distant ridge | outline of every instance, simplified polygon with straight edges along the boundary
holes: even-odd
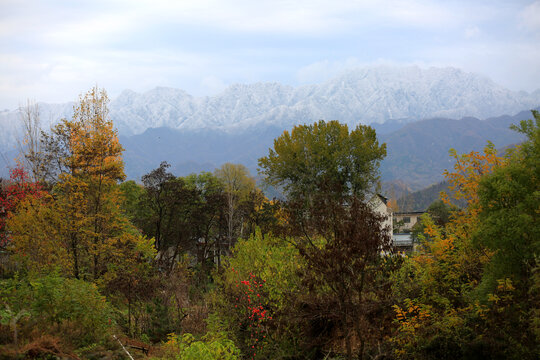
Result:
[[[424,211],[435,201],[440,199],[440,193],[444,191],[449,195],[452,203],[457,206],[462,208],[466,206],[466,201],[461,199],[457,200],[453,197],[453,193],[449,188],[448,182],[444,181],[429,186],[425,188],[402,196],[397,199],[397,203],[399,211]]]
[[[303,86],[295,88],[277,83],[238,84],[213,97],[194,97],[182,90],[160,87],[141,94],[127,90],[110,103],[110,115],[119,130],[125,150],[126,171],[129,178],[135,179],[155,168],[164,160],[172,164],[172,170],[179,175],[205,170],[211,171],[225,162],[244,163],[255,175],[258,157],[266,155],[276,136],[297,124],[312,123],[320,119],[329,120],[337,119],[353,128],[359,123],[372,125],[377,129],[380,140],[388,144],[388,155],[381,165],[382,179],[387,182],[402,180],[413,192],[442,180],[442,171],[453,166],[447,150],[452,147],[461,152],[482,149],[489,139],[499,148],[522,141],[520,136],[507,128],[511,124],[530,117],[530,112],[526,111],[513,116],[499,114],[515,114],[524,109],[537,108],[540,103],[540,90],[531,93],[510,91],[483,77],[452,68],[383,67],[352,70],[321,84]],[[0,112],[0,150],[7,159],[12,160],[18,131],[19,115],[17,111]],[[62,117],[71,117],[73,103],[59,104],[40,104],[41,119],[45,129]]]
[[[238,132],[256,125],[276,126],[285,129],[301,123],[309,123],[321,119],[331,120],[336,119],[353,126],[359,124],[385,123],[390,120],[405,123],[433,117],[458,118],[469,116],[481,119],[506,114],[514,114],[521,110],[540,106],[540,90],[533,93],[513,92],[498,85],[487,78],[452,68],[436,68],[422,69],[416,66],[400,67],[379,66],[348,71],[337,77],[320,84],[302,86],[295,88],[275,83],[237,84],[231,86],[220,94],[212,97],[195,98],[181,90],[165,88],[157,88],[143,94],[139,94],[129,91],[122,93],[111,105],[111,115],[121,132],[127,135],[141,133],[148,128],[167,127],[178,129],[216,129],[232,132]]]
[[[499,148],[522,141],[522,137],[517,133],[509,129],[510,124],[532,117],[528,110],[513,116],[505,116],[481,120],[474,118],[465,118],[458,120],[435,118],[408,124],[395,131],[379,135],[380,141],[387,143],[387,157],[381,164],[382,180],[386,182],[400,180],[409,187],[411,192],[443,180],[443,170],[453,167],[453,161],[448,154],[449,148],[454,148],[460,153],[483,149],[489,139]],[[120,139],[126,150],[124,155],[128,177],[138,179],[145,173],[157,167],[161,161],[166,160],[171,164],[173,172],[178,175],[187,175],[195,169],[211,171],[225,162],[243,163],[256,175],[258,158],[268,154],[268,149],[273,146],[273,140],[284,131],[281,127],[259,125],[248,128],[242,132],[226,132],[214,129],[198,130],[173,130],[169,128],[150,129],[139,135],[129,136]]]
[[[540,105],[540,89],[532,93],[510,91],[484,77],[452,68],[433,68],[378,66],[347,71],[339,76],[320,84],[300,86],[296,88],[275,83],[237,84],[231,86],[218,95],[210,97],[194,97],[182,90],[162,87],[140,94],[127,89],[110,103],[110,115],[121,134],[126,136],[140,134],[148,129],[162,127],[183,130],[195,130],[210,129],[228,132],[243,132],[254,126],[269,126],[286,129],[300,123],[311,123],[320,119],[331,120],[335,119],[353,126],[359,124],[384,124],[392,119],[396,125],[433,117],[458,118],[470,116],[482,119],[503,114],[511,114]],[[18,121],[18,111],[0,111],[0,151],[13,147]],[[46,127],[60,118],[70,116],[72,103],[55,105],[40,104],[43,122]]]
[[[512,144],[517,144],[523,140],[523,136],[509,128],[511,124],[516,124],[525,119],[530,119],[532,116],[530,111],[524,111],[512,116],[507,115],[481,120],[469,117],[458,120],[443,118],[428,119],[408,124],[396,131],[378,136],[380,140],[387,143],[387,157],[381,164],[381,175],[384,180],[389,181],[398,179],[404,181],[414,190],[421,189],[443,179],[442,173],[446,169],[451,169],[455,162],[448,154],[449,148],[454,148],[459,153],[483,150],[489,139],[498,150]]]

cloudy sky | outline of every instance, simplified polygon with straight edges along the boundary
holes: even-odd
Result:
[[[14,109],[28,98],[48,102],[64,102],[73,100],[95,84],[105,88],[113,98],[126,88],[143,92],[159,85],[181,88],[197,96],[216,94],[232,83],[248,83],[262,81],[276,81],[292,85],[320,82],[349,68],[382,64],[433,66],[452,66],[486,75],[498,83],[513,90],[534,90],[540,87],[540,1],[498,0],[477,1],[369,0],[296,0],[292,1],[242,0],[154,0],[146,1],[130,0],[54,1],[0,0],[0,109]]]

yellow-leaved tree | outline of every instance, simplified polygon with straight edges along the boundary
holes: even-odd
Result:
[[[51,266],[60,267],[65,275],[95,281],[100,279],[120,260],[111,258],[120,253],[127,253],[116,248],[121,245],[125,247],[126,240],[150,242],[150,240],[136,235],[136,231],[120,210],[121,196],[117,183],[125,178],[122,156],[123,149],[119,142],[117,133],[108,114],[108,100],[106,92],[97,88],[93,88],[80,98],[74,109],[74,114],[71,120],[64,119],[52,129],[50,134],[44,134],[42,138],[43,150],[39,160],[50,181],[52,198],[48,201],[23,203],[8,221],[8,226],[11,230],[13,239],[13,250],[18,254],[36,253],[33,248],[36,243],[42,243],[56,250],[49,253],[57,253],[61,249],[67,258],[60,261],[52,261]],[[50,260],[37,256],[31,260],[27,259],[23,262],[31,269],[41,271]],[[137,248],[129,244],[129,248]]]
[[[455,211],[446,226],[438,226],[428,214],[423,215],[422,219],[425,229],[419,252],[405,262],[394,285],[394,290],[401,299],[399,304],[394,306],[398,328],[397,336],[393,338],[396,354],[400,358],[417,358],[451,356],[456,358],[462,356],[464,339],[473,336],[472,331],[465,322],[467,318],[481,313],[484,309],[478,304],[470,301],[471,292],[479,285],[485,267],[494,253],[484,247],[473,244],[473,236],[479,225],[479,215],[482,210],[478,195],[481,180],[495,169],[505,165],[506,159],[498,155],[492,143],[488,143],[483,153],[474,151],[460,155],[454,150],[450,150],[450,154],[455,160],[454,170],[445,170],[444,173],[456,198],[465,200],[468,204],[465,208]],[[445,203],[450,204],[449,195],[442,193],[441,197]]]

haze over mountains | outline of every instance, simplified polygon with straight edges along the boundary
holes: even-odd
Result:
[[[110,115],[119,131],[125,149],[126,169],[129,177],[136,179],[149,170],[157,167],[162,160],[169,160],[178,174],[202,170],[210,170],[226,161],[241,162],[254,170],[257,158],[266,154],[275,137],[296,124],[311,123],[320,119],[331,120],[336,119],[353,127],[360,123],[375,125],[382,140],[388,142],[389,155],[382,168],[384,180],[402,179],[417,188],[438,181],[431,173],[448,167],[448,160],[441,160],[441,154],[446,155],[450,146],[462,151],[485,145],[486,140],[491,139],[499,147],[519,141],[519,137],[508,129],[508,122],[517,120],[507,117],[485,122],[477,119],[449,120],[470,117],[483,119],[535,108],[540,105],[540,89],[531,93],[510,91],[481,76],[452,68],[432,68],[380,66],[353,70],[320,84],[293,87],[274,83],[239,84],[231,86],[218,96],[194,98],[183,90],[159,87],[141,94],[127,89],[110,102]],[[19,115],[17,111],[0,112],[0,150],[5,152],[14,147]],[[40,104],[41,119],[45,128],[62,117],[70,117],[73,103],[52,105]],[[430,118],[438,119],[415,123],[411,122]],[[519,116],[531,117],[524,113]]]
[[[166,127],[178,129],[217,129],[231,131],[243,130],[248,127],[261,124],[287,128],[300,123],[310,123],[319,119],[337,119],[349,125],[383,123],[391,119],[405,121],[417,120],[434,117],[460,118],[467,116],[483,118],[513,113],[540,105],[540,89],[531,94],[523,92],[512,92],[483,77],[452,68],[432,68],[423,70],[417,67],[376,67],[350,71],[338,77],[321,84],[303,86],[296,88],[275,83],[239,84],[230,87],[222,93],[213,97],[194,98],[182,90],[166,88],[157,88],[141,95],[126,89],[111,105],[111,115],[121,133],[125,135],[138,134],[149,128]]]

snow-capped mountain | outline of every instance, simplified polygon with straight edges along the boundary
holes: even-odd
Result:
[[[146,129],[162,127],[187,130],[208,129],[235,132],[254,126],[271,126],[285,129],[300,123],[308,123],[321,119],[329,120],[336,119],[353,126],[358,124],[383,123],[389,120],[411,121],[434,117],[460,118],[466,116],[481,118],[513,113],[540,105],[540,89],[532,93],[510,91],[484,77],[452,68],[435,68],[423,69],[415,66],[401,67],[381,66],[352,70],[321,84],[301,86],[296,88],[275,83],[238,84],[231,86],[219,95],[208,97],[194,97],[182,90],[159,87],[141,94],[127,89],[110,103],[110,115],[122,135],[133,135],[143,133]],[[12,147],[18,116],[17,111],[0,112],[0,148]],[[39,104],[44,125],[61,117],[69,117],[72,104],[55,105]]]
[[[231,86],[218,96],[195,98],[180,90],[165,88],[157,88],[143,94],[126,91],[111,103],[111,115],[122,134],[139,134],[148,128],[165,127],[180,129],[218,129],[232,131],[255,125],[265,124],[287,128],[299,123],[311,122],[321,119],[337,119],[350,125],[380,123],[393,119],[407,121],[435,117],[445,117],[460,118],[466,116],[482,118],[511,113],[540,105],[540,89],[533,93],[510,91],[484,77],[452,68],[387,67],[383,66],[353,70],[321,84],[303,86],[295,88],[277,83],[259,83],[247,85],[239,84]]]

